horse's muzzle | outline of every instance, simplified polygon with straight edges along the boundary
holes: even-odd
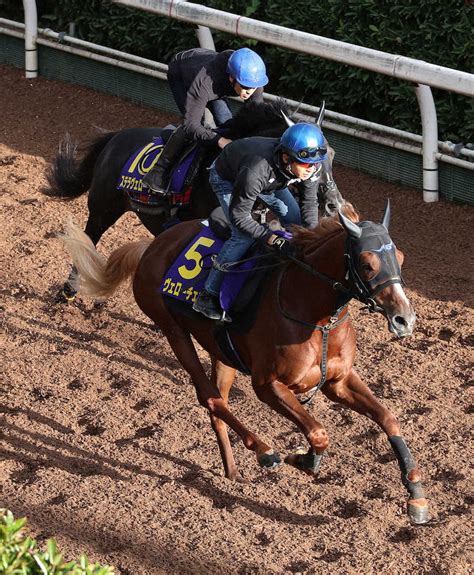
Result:
[[[397,313],[392,315],[386,314],[388,322],[390,332],[400,338],[408,337],[408,336],[412,335],[416,319],[416,314],[410,309],[405,313]]]
[[[412,335],[416,319],[416,315],[402,287],[398,282],[384,289],[374,298],[377,304],[383,309],[383,313],[387,319],[388,323],[389,331],[398,337],[403,338]]]

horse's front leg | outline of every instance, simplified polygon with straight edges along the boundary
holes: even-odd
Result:
[[[290,455],[285,458],[285,462],[311,475],[316,475],[319,471],[322,458],[324,451],[328,448],[329,440],[328,435],[324,427],[311,416],[302,406],[293,392],[288,389],[287,386],[277,381],[266,383],[255,377],[253,380],[253,386],[258,398],[279,413],[297,425],[304,434],[310,445],[308,452],[299,452]]]
[[[232,449],[228,435],[227,426],[225,422],[210,411],[211,425],[216,435],[220,452],[224,467],[226,477],[234,481],[238,476],[237,467],[234,458]],[[211,381],[217,388],[226,406],[228,407],[228,401],[229,393],[234,381],[236,371],[234,368],[227,366],[220,361],[212,357],[212,366]]]
[[[361,379],[353,368],[346,379],[341,382],[329,384],[322,389],[324,393],[328,398],[371,418],[382,428],[387,435],[398,462],[400,469],[403,483],[409,494],[407,513],[414,524],[424,524],[429,520],[427,500],[425,498],[421,481],[421,473],[414,460],[401,433],[399,424],[394,415],[382,404],[377,400],[368,387]]]

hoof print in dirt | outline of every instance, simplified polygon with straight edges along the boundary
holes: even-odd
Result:
[[[301,470],[310,475],[317,475],[319,472],[322,459],[322,454],[318,455],[311,450],[307,451],[307,453],[304,449],[300,449],[293,454],[288,455],[285,459],[285,463],[289,464],[296,468]]]
[[[262,455],[258,458],[258,462],[261,467],[267,469],[272,469],[280,466],[282,462],[280,457],[278,453],[275,452],[271,453],[266,453]]]

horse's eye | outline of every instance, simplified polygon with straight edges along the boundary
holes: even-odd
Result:
[[[364,281],[369,281],[376,277],[380,270],[381,264],[380,260],[377,255],[372,252],[369,251],[361,253],[359,261],[359,271],[361,276]]]

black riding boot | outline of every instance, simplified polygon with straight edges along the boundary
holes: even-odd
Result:
[[[148,187],[152,193],[166,193],[165,174],[183,150],[188,138],[184,131],[183,127],[179,126],[171,135],[164,147],[162,152],[157,162],[149,172],[144,177],[142,181],[143,186]]]
[[[219,303],[218,297],[211,294],[204,289],[200,291],[200,292],[196,300],[193,305],[193,310],[197,311],[209,318],[216,320],[221,318],[223,312]]]

